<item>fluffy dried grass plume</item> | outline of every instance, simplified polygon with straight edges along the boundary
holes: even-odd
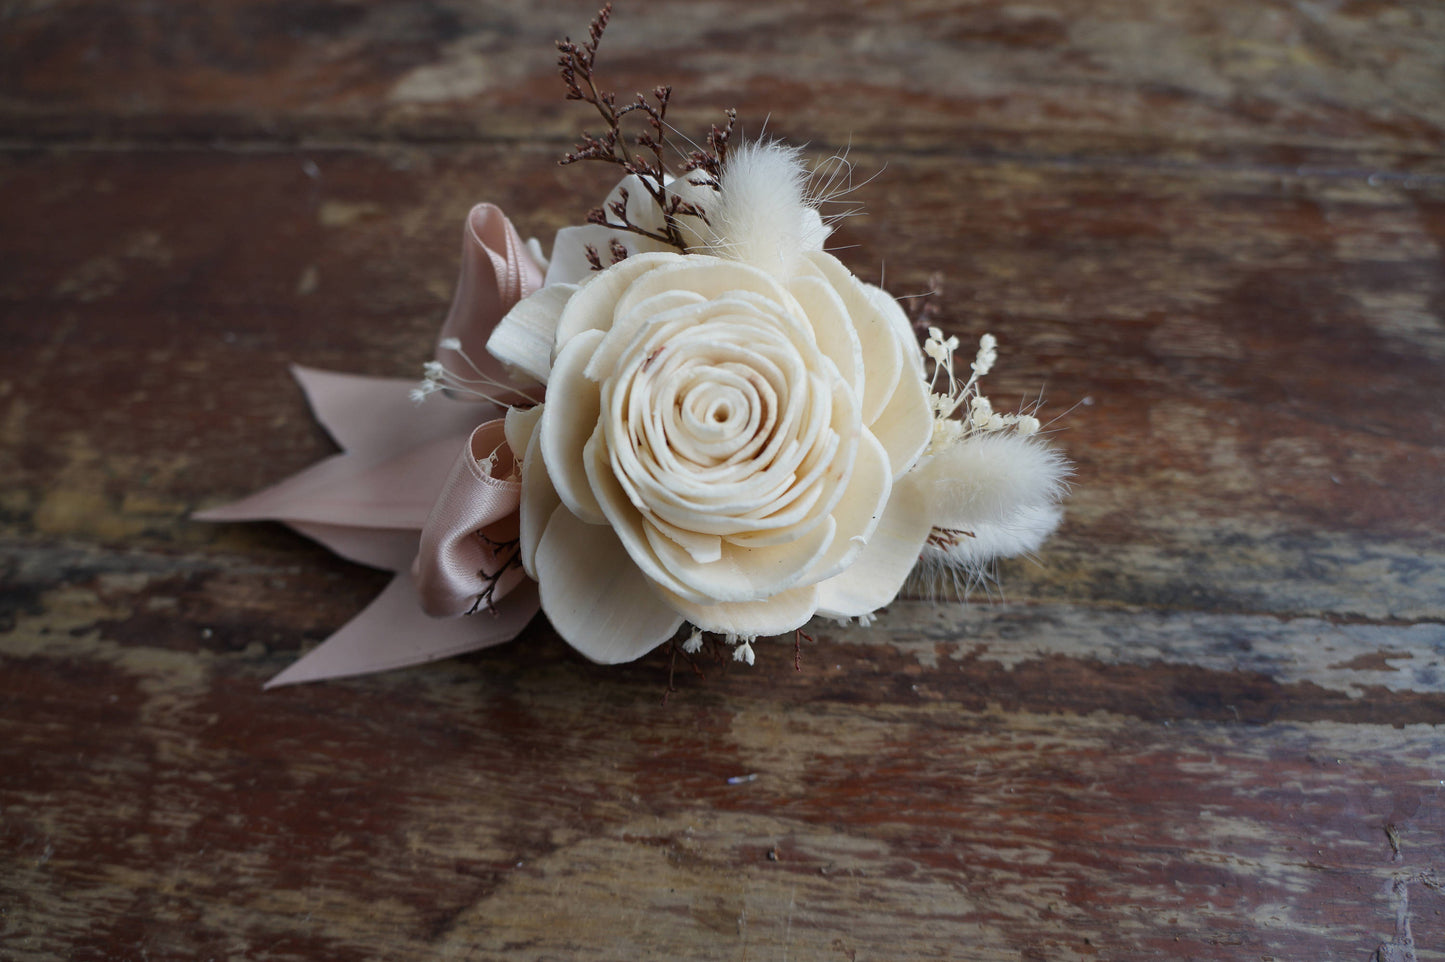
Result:
[[[750,142],[734,148],[729,154],[715,196],[704,201],[708,223],[693,225],[699,245],[709,253],[748,264],[784,279],[797,272],[803,253],[821,250],[830,232],[818,210],[818,204],[809,191],[811,173],[800,149],[775,142]]]
[[[927,499],[929,516],[936,527],[969,530],[979,526],[1004,525],[1021,510],[1056,504],[1067,493],[1067,480],[1072,470],[1069,462],[1058,450],[1036,437],[1026,437],[1011,433],[980,434],[948,446],[919,468],[921,487]]]
[[[909,584],[913,592],[937,599],[964,597],[976,589],[988,593],[996,580],[994,569],[996,559],[1032,555],[1063,520],[1060,503],[1067,493],[1073,465],[1064,455],[1041,438],[1010,433],[977,434],[946,447],[918,469],[920,485],[934,528]]]

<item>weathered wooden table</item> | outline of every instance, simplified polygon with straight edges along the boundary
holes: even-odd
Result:
[[[1079,472],[1065,527],[1034,562],[1003,567],[1004,603],[897,602],[870,630],[818,627],[795,672],[791,645],[760,646],[758,666],[685,677],[665,707],[666,658],[606,670],[585,663],[538,622],[514,645],[409,671],[264,693],[259,684],[360,609],[386,576],[341,562],[277,525],[197,525],[187,514],[271,483],[332,451],[287,375],[286,363],[406,377],[425,359],[451,293],[461,216],[473,201],[494,200],[538,237],[578,218],[609,174],[554,164],[588,116],[560,99],[550,41],[585,29],[588,4],[315,2],[12,3],[0,11],[0,959],[1239,959],[1445,960],[1445,328],[1445,9],[1438,4],[1045,0],[1026,4],[628,3],[615,14],[602,65],[623,92],[672,81],[679,126],[696,131],[725,105],[822,155],[850,144],[867,211],[841,231],[848,263],[904,294],[944,274],[943,321],[967,340],[988,329],[1003,343],[995,397],[1046,394]]]

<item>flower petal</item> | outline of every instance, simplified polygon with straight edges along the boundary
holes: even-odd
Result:
[[[893,483],[887,454],[882,444],[866,429],[861,435],[852,474],[842,497],[831,515],[837,524],[837,533],[828,551],[815,562],[813,567],[805,576],[806,582],[815,583],[832,578],[853,564],[875,532],[889,501]]]
[[[851,566],[819,585],[819,613],[831,617],[855,617],[869,613],[893,601],[916,562],[931,529],[922,495],[912,477],[906,477],[894,485],[893,493],[878,525],[868,543]]]
[[[862,288],[869,299],[889,323],[900,346],[905,363],[914,370],[917,377],[921,378],[925,375],[922,352],[918,345],[918,337],[915,333],[910,319],[896,299],[886,291],[874,285],[862,283]]]
[[[641,254],[676,250],[670,246],[631,232],[612,229],[599,224],[560,228],[555,237],[551,258],[546,275],[546,284],[581,284],[597,273],[587,259],[587,247],[592,247],[604,264],[610,263],[612,241],[621,244],[630,257]]]
[[[587,524],[574,516],[564,505],[554,511],[536,553],[542,608],[559,634],[588,659],[605,665],[633,661],[669,639],[683,623],[683,616],[662,602],[609,528]]]
[[[578,517],[590,524],[605,524],[606,520],[589,485],[583,461],[583,449],[597,427],[601,404],[599,384],[584,377],[582,372],[604,335],[600,330],[588,330],[569,341],[558,356],[553,367],[553,376],[539,426],[540,450],[549,477],[561,500]]]
[[[612,288],[613,274],[643,258],[631,258],[607,270],[578,296],[592,299],[606,292],[610,309],[609,336],[597,353],[593,372],[614,370],[638,333],[651,325],[657,313],[681,306],[684,301],[701,304],[726,301],[729,296],[763,304],[762,313],[790,325],[789,333],[809,343],[814,336],[810,328],[800,322],[800,312],[792,295],[765,272],[749,265],[705,255],[691,255],[655,255],[647,260],[651,269],[627,275],[625,286]],[[664,305],[656,309],[638,310],[650,304]],[[604,280],[610,287],[598,287]],[[559,341],[564,334],[559,325]],[[686,292],[680,300],[677,292]]]
[[[601,272],[591,272],[570,300],[557,323],[554,352],[559,353],[572,338],[587,330],[609,331],[614,321],[614,306],[618,298],[637,277],[659,266],[680,260],[684,255],[672,253],[645,253],[631,256]]]
[[[716,602],[751,602],[766,598],[797,584],[806,572],[817,564],[834,540],[836,521],[826,515],[821,522],[791,541],[767,546],[745,547],[722,542],[720,559],[704,564],[697,564],[684,548],[649,524],[643,526],[652,550],[669,572],[700,594]]]
[[[587,247],[592,247],[604,263],[610,263],[612,243],[620,244],[630,256],[642,253],[674,250],[671,246],[636,233],[606,227],[602,225],[589,224],[582,226],[563,228],[557,232],[546,276],[546,283],[580,283],[596,273],[587,258]],[[659,230],[662,226],[662,215],[641,179],[635,175],[628,175],[610,192],[602,207],[611,221],[616,217],[611,211],[612,205],[621,200],[623,191],[627,192],[626,211],[628,221],[644,229]]]
[[[748,637],[779,635],[800,628],[813,616],[819,600],[818,586],[805,586],[788,590],[759,601],[701,605],[662,591],[663,597],[691,623],[704,631]]]
[[[872,422],[865,422],[886,447],[894,479],[899,478],[914,466],[930,441],[934,422],[926,383],[906,367],[898,381],[893,395]]]
[[[521,301],[501,319],[486,343],[486,350],[494,357],[509,367],[542,384],[547,383],[551,371],[552,351],[558,319],[577,286],[569,284],[555,284],[543,288]]]
[[[505,414],[504,429],[505,440],[515,463],[520,464],[525,455],[540,419],[543,409],[542,404],[527,408],[509,408]]]
[[[835,290],[847,308],[860,342],[865,368],[861,412],[864,425],[873,423],[892,397],[904,367],[901,347],[892,322],[880,312],[860,281],[832,255],[825,252],[812,252],[804,255]]]
[[[621,179],[608,195],[603,205],[611,217],[610,207],[624,199],[626,193],[626,220],[635,225],[654,232],[661,232],[664,225],[664,217],[648,188],[650,184],[637,174],[629,174]],[[663,179],[664,185],[670,184],[674,178],[665,172]],[[630,234],[640,240],[649,240],[641,235]]]
[[[522,486],[519,514],[519,556],[525,573],[534,580],[538,580],[535,558],[537,548],[549,520],[561,501],[548,475],[540,446],[540,431],[534,429],[530,435],[522,462],[521,476]],[[543,405],[535,409],[540,413]]]
[[[694,597],[697,602],[712,600],[684,584],[665,568],[656,555],[643,530],[647,523],[629,500],[616,476],[611,469],[604,439],[599,431],[587,443],[584,458],[589,481],[615,537],[620,540],[632,561],[651,582],[676,594]]]
[[[819,349],[833,361],[845,383],[852,387],[855,397],[862,398],[864,383],[864,362],[860,340],[853,326],[847,323],[846,309],[833,287],[819,277],[803,276],[793,280],[790,290],[798,300],[812,325]]]

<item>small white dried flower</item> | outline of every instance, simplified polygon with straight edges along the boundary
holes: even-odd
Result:
[[[743,662],[752,667],[755,662],[755,654],[753,649],[749,640],[742,640],[734,650],[733,656],[736,661]]]
[[[491,478],[496,477],[495,472],[499,459],[499,449],[495,449],[486,457],[478,460],[478,466],[484,476]]]
[[[928,451],[931,454],[954,442],[961,440],[964,434],[965,428],[962,422],[944,415],[935,418]]]
[[[471,397],[488,401],[504,407],[509,406],[513,398],[498,395],[494,392],[499,391],[537,403],[541,402],[520,389],[497,380],[480,369],[464,351],[459,338],[449,337],[439,341],[439,349],[456,353],[464,366],[465,370],[451,370],[438,360],[430,360],[423,364],[424,382],[410,394],[413,400],[419,402],[439,390],[445,390],[449,395]]]
[[[695,628],[691,634],[683,643],[681,647],[684,652],[690,655],[696,654],[701,650],[703,642],[703,635],[701,630]]]
[[[989,399],[984,396],[975,396],[971,402],[971,422],[974,429],[987,430],[991,419],[995,416]]]
[[[980,337],[980,348],[971,367],[977,377],[982,377],[988,373],[997,359],[997,341],[993,335],[986,333]]]
[[[951,375],[953,354],[959,344],[958,337],[951,337],[945,338],[941,329],[937,327],[928,327],[928,337],[925,341],[923,347],[925,354],[938,365],[946,369]]]

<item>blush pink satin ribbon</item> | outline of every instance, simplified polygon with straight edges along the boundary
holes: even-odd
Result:
[[[451,473],[422,530],[419,549],[412,568],[422,610],[434,617],[450,617],[482,611],[494,614],[497,603],[526,578],[520,564],[517,509],[520,503],[520,482],[512,479],[516,463],[505,441],[503,418],[480,425],[458,456]]]
[[[513,305],[542,286],[544,274],[502,211],[492,204],[478,204],[469,211],[465,227],[461,268],[452,307],[438,337],[438,343],[449,338],[457,339],[466,355],[482,374],[504,384],[516,384],[510,372],[486,351],[486,343],[496,324]],[[453,374],[469,379],[478,376],[453,352],[437,348],[436,359]],[[498,398],[511,403],[525,400],[524,394]]]
[[[516,539],[520,485],[509,479],[514,467],[497,407],[434,394],[419,406],[408,395],[416,380],[380,379],[294,367],[293,371],[318,419],[344,451],[241,501],[196,513],[196,519],[210,521],[280,520],[351,560],[397,573],[387,589],[354,619],[269,682],[266,687],[383,671],[451,656],[512,640],[539,610],[536,587],[509,558],[508,543]],[[499,208],[484,203],[473,208],[466,221],[458,288],[441,336],[457,338],[484,373],[506,384],[516,383],[484,347],[499,318],[542,283],[543,272]],[[476,374],[455,368],[456,352],[438,351],[438,359],[469,378]],[[481,463],[496,453],[496,464],[484,470]]]

